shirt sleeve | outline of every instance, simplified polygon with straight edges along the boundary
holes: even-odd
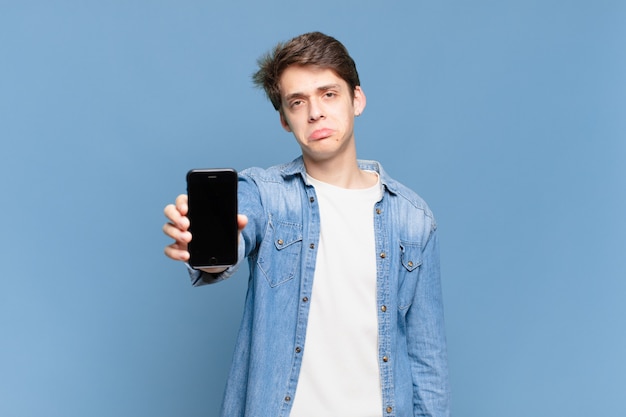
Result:
[[[447,345],[445,331],[440,273],[439,249],[437,231],[433,229],[423,249],[418,281],[413,301],[406,316],[408,350],[411,366],[413,381],[414,416],[446,417],[450,416],[450,395],[447,356]]]

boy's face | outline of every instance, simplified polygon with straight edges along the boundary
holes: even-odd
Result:
[[[347,83],[332,70],[306,66],[291,66],[286,69],[281,76],[279,83],[282,101],[280,115],[281,123],[285,130],[293,133],[301,148],[305,162],[311,163],[327,161],[338,157],[355,155],[354,136],[354,117],[360,114],[366,105],[365,96],[359,86],[352,93]]]

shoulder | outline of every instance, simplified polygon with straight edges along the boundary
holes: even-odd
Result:
[[[292,218],[300,216],[304,190],[304,183],[300,172],[298,159],[289,163],[265,168],[251,167],[239,172],[239,197],[240,205],[244,207],[251,205],[255,207],[263,207],[263,212],[282,218],[287,217]]]
[[[380,163],[376,161],[359,160],[359,166],[363,169],[375,170],[380,175],[381,182],[387,192],[394,198],[398,199],[401,203],[420,211],[424,212],[425,215],[432,218],[433,214],[425,200],[415,191],[387,174]]]
[[[304,165],[300,157],[288,163],[277,165],[267,168],[251,167],[244,170],[239,173],[240,179],[246,180],[250,180],[257,183],[284,183],[304,172]]]
[[[288,163],[274,166],[267,168],[251,167],[244,170],[239,173],[239,182],[240,196],[251,195],[259,197],[263,205],[270,206],[278,206],[283,207],[287,202],[296,206],[299,201],[298,196],[303,192],[304,188],[303,176],[305,171],[303,162],[301,157]]]
[[[431,218],[434,222],[434,215],[428,204],[426,202],[420,195],[410,188],[401,183],[397,181],[393,181],[393,185],[390,185],[390,194],[403,201],[407,205],[412,208],[424,214],[424,216]]]

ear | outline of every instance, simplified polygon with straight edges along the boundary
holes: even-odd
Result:
[[[354,101],[353,99],[354,115],[356,116],[360,116],[364,110],[366,106],[366,98],[365,94],[361,88],[360,86],[356,86],[354,92]]]
[[[284,115],[281,109],[279,112],[280,118],[280,122],[284,130],[288,132],[292,132],[292,131],[288,123],[288,122],[284,116]]]

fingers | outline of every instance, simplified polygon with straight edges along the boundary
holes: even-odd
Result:
[[[188,210],[187,199],[187,195],[181,194],[176,199],[175,204],[169,204],[164,209],[164,213],[169,221],[163,225],[163,231],[168,237],[172,238],[175,242],[165,247],[164,254],[174,260],[187,261],[190,256],[188,250],[188,244],[191,240],[192,236],[188,230],[189,226],[189,220],[186,216]]]
[[[163,232],[169,237],[173,239],[180,244],[186,245],[190,242],[192,237],[191,233],[187,230],[182,230],[177,226],[171,223],[165,223],[163,227]]]
[[[173,260],[186,261],[189,259],[188,244],[191,240],[191,233],[186,230],[180,230],[178,227],[171,223],[167,223],[163,226],[163,230],[166,235],[175,240],[175,242],[165,247],[164,254]]]
[[[186,216],[188,211],[188,196],[185,194],[181,194],[176,198],[175,203],[176,207],[181,214],[181,215]]]
[[[174,205],[170,204],[165,207],[164,212],[165,215],[172,225],[176,227],[182,231],[186,231],[189,227],[189,220],[186,216],[182,215]]]
[[[244,229],[248,222],[248,219],[246,215],[238,214],[237,218],[238,224],[238,229],[240,233],[243,229]]]
[[[189,227],[189,221],[186,216],[188,211],[187,199],[186,195],[182,194],[177,197],[175,205],[174,204],[170,204],[165,207],[164,212],[165,216],[170,220],[170,222],[181,230],[186,231]]]
[[[166,246],[164,251],[165,255],[174,260],[178,261],[182,261],[184,262],[188,261],[190,256],[186,245],[182,246],[177,243],[173,243],[172,245]]]

